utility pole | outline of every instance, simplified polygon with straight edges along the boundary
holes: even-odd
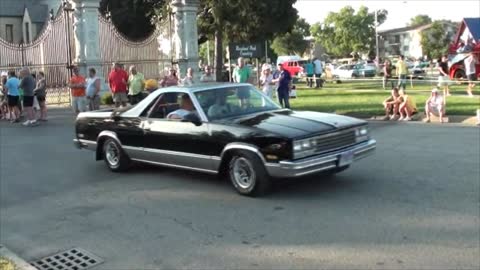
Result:
[[[378,28],[378,9],[375,9],[375,32],[376,50],[376,55],[377,65],[381,64],[380,63],[379,52],[379,43]]]

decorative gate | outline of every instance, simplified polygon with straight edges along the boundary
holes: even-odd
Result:
[[[116,29],[111,20],[99,15],[100,52],[102,61],[103,74],[107,75],[110,72],[112,63],[120,63],[124,65],[127,70],[130,65],[135,65],[138,71],[144,74],[146,78],[154,78],[159,79],[160,73],[164,71],[166,67],[172,65],[172,60],[168,55],[171,51],[165,52],[165,48],[159,48],[166,42],[171,44],[171,36],[166,29],[168,29],[166,22],[161,26],[156,28],[154,32],[148,37],[141,41],[131,41]]]
[[[69,28],[71,24],[69,20],[68,11],[60,9],[56,16],[45,23],[44,27],[35,40],[30,43],[22,44],[16,44],[10,43],[0,38],[0,71],[4,71],[13,70],[17,71],[23,66],[29,67],[33,73],[42,71],[46,74],[47,88],[47,102],[50,104],[61,104],[70,103],[70,96],[67,88],[67,84],[69,76],[69,71],[67,67],[71,61],[69,58],[70,52],[75,48],[69,47],[71,43],[71,37],[67,33],[71,32]]]
[[[0,71],[17,70],[25,66],[30,68],[33,73],[42,71],[46,74],[47,88],[47,104],[69,105],[71,100],[68,84],[73,58],[72,54],[75,50],[75,40],[72,12],[75,10],[68,8],[60,8],[56,16],[46,22],[43,29],[36,39],[27,44],[12,44],[0,38]],[[172,40],[171,30],[168,26],[168,21],[158,28],[148,37],[142,41],[130,41],[119,32],[110,20],[99,14],[99,44],[101,73],[107,79],[113,62],[124,64],[126,68],[131,65],[135,65],[139,72],[143,73],[147,79],[154,78],[159,79],[165,68],[172,65],[171,38]]]

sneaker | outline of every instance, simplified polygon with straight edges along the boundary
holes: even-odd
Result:
[[[30,126],[31,125],[31,121],[29,120],[26,121],[21,124],[24,126]]]
[[[391,115],[390,118],[390,120],[394,120],[396,116],[397,115]]]
[[[405,118],[402,117],[398,118],[397,122],[398,121],[403,121],[404,119]]]
[[[429,123],[432,121],[429,119],[424,119],[423,122],[425,123]]]
[[[405,121],[410,121],[413,119],[410,117],[406,117],[402,120]]]
[[[390,116],[386,116],[381,119],[382,121],[386,121],[390,120]]]
[[[37,126],[41,124],[36,120],[33,120],[31,121],[30,122],[30,126]]]

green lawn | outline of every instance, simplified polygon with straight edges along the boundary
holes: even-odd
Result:
[[[330,82],[325,84],[323,89],[313,89],[307,88],[304,82],[300,82],[296,83],[297,91],[297,98],[291,100],[292,109],[299,110],[306,110],[326,112],[331,112],[340,114],[353,115],[360,117],[368,117],[384,114],[382,103],[385,98],[389,96],[391,90],[383,90],[381,81],[377,82],[346,82],[335,84]],[[453,85],[450,87],[452,95],[447,98],[447,115],[475,115],[477,109],[480,109],[480,89],[477,85],[474,98],[469,98],[466,94],[466,85]],[[420,111],[423,112],[425,102],[430,95],[430,92],[434,85],[428,82],[421,82],[421,84],[414,85],[413,89],[407,84],[407,94],[413,96]]]

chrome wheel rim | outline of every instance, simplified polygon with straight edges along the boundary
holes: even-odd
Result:
[[[241,157],[240,157],[233,162],[232,171],[232,175],[233,179],[238,186],[244,189],[250,189],[254,186],[256,178],[255,172],[251,163],[248,159]]]
[[[116,166],[119,164],[120,158],[119,150],[117,146],[114,142],[109,142],[106,146],[105,152],[107,161],[110,165],[115,167]]]

